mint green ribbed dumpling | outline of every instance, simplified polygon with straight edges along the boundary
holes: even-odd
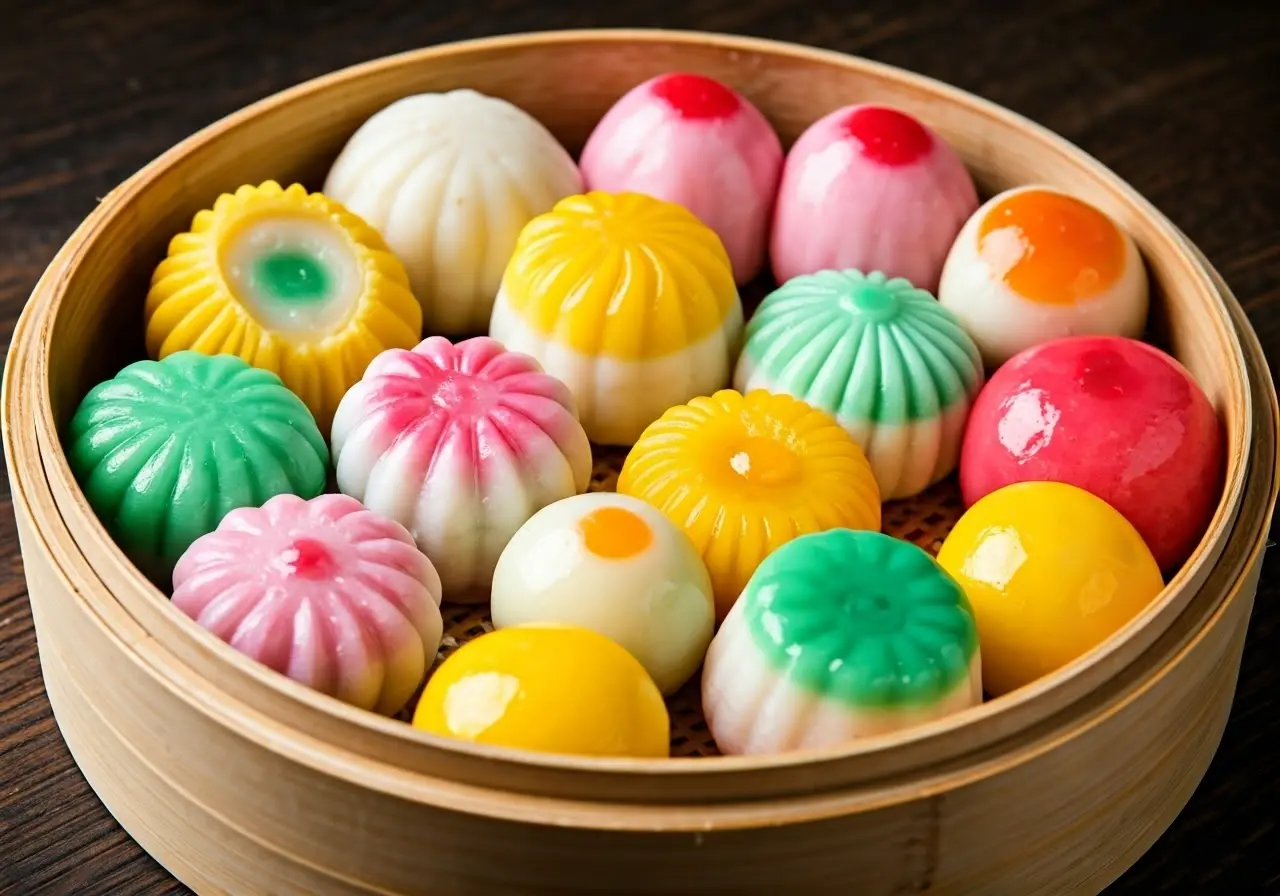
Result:
[[[329,450],[308,408],[274,373],[251,366],[236,356],[179,351],[160,361],[137,361],[88,392],[68,425],[64,445],[72,471],[101,522],[133,563],[159,587],[168,589],[175,562],[195,539],[214,530],[225,515],[237,507],[258,506],[277,494],[290,493],[309,499],[325,491]]]
[[[738,391],[757,389],[789,394],[833,415],[862,448],[872,465],[884,500],[913,496],[949,474],[955,467],[964,426],[972,402],[984,381],[980,352],[955,315],[905,279],[851,270],[823,271],[791,279],[768,295],[749,321],[733,384]]]

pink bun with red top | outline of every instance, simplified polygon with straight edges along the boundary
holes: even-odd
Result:
[[[431,562],[420,552],[404,526],[371,512],[350,496],[327,494],[308,499],[282,493],[259,507],[244,507],[227,513],[216,529],[193,542],[178,561],[173,574],[173,605],[244,655],[311,688],[355,706],[388,715],[398,712],[411,699],[434,660],[442,637],[441,581]]]
[[[1186,560],[1207,528],[1220,495],[1224,458],[1224,435],[1213,405],[1185,368],[1169,355],[1143,342],[1113,335],[1057,339],[1022,351],[996,370],[972,407],[961,451],[960,480],[965,506],[971,506],[986,495],[1012,483],[1039,480],[1065,482],[1090,492],[1115,508],[1138,530],[1163,571],[1169,572]]]
[[[945,259],[960,229],[979,205],[975,184],[957,153],[927,126],[900,110],[880,105],[853,105],[840,108],[815,122],[801,135],[786,157],[774,213],[770,251],[774,277],[781,284],[794,277],[827,269],[873,271],[908,279],[914,286],[936,293]]]
[[[498,556],[521,525],[545,505],[587,490],[592,468],[592,451],[567,385],[550,375],[529,355],[511,351],[490,337],[476,337],[455,343],[434,335],[409,351],[397,349],[381,352],[340,402],[334,418],[331,441],[338,488],[405,526],[439,571],[446,603],[485,602]]]
[[[601,119],[585,144],[579,164],[587,189],[614,193],[637,192],[684,206],[719,236],[729,256],[738,285],[752,280],[764,265],[770,221],[784,156],[779,137],[759,110],[734,90],[711,78],[691,73],[669,73],[650,79],[628,91]]]

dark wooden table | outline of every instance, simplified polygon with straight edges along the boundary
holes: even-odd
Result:
[[[1116,0],[1013,4],[916,0],[863,0],[842,14],[827,0],[616,0],[612,3],[503,0],[318,3],[210,1],[177,3],[0,0],[0,334],[7,345],[16,317],[43,268],[99,197],[167,147],[228,112],[297,82],[355,62],[420,46],[487,34],[588,26],[651,26],[735,32],[806,43],[858,54],[936,77],[1021,112],[1075,142],[1131,182],[1198,243],[1240,296],[1272,361],[1280,357],[1280,15],[1271,3]],[[58,733],[44,693],[6,481],[0,484],[0,835],[0,893],[165,894],[187,892],[121,831],[80,776]],[[1280,894],[1280,808],[1280,566],[1264,571],[1231,722],[1213,765],[1188,807],[1162,839],[1110,892],[1122,894]]]

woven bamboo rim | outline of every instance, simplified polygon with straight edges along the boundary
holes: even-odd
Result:
[[[143,629],[176,658],[218,683],[226,694],[293,728],[314,732],[320,741],[352,753],[443,778],[534,793],[590,795],[602,799],[655,801],[760,796],[809,790],[816,780],[833,787],[881,778],[983,749],[1045,720],[1097,690],[1155,642],[1206,583],[1240,506],[1253,423],[1241,350],[1210,277],[1166,219],[1104,167],[1058,137],[1012,113],[934,81],[843,55],[747,38],[648,31],[546,33],[471,41],[397,56],[334,73],[255,104],[186,140],[112,192],[74,235],[32,297],[44,309],[34,334],[32,432],[19,432],[14,462],[42,464],[59,514],[106,587]],[[700,51],[708,71],[734,81],[733,69],[761,61],[842,69],[877,86],[910,111],[917,111],[960,148],[980,184],[1000,184],[1035,170],[1039,179],[1080,179],[1086,195],[1139,235],[1142,247],[1166,257],[1166,278],[1201,294],[1212,309],[1210,334],[1174,329],[1174,353],[1224,358],[1230,451],[1224,495],[1201,546],[1151,607],[1106,643],[1073,664],[1023,690],[930,725],[837,748],[771,757],[652,761],[568,759],[445,741],[323,698],[248,661],[179,614],[122,558],[88,509],[58,446],[55,408],[66,409],[71,399],[66,376],[56,375],[48,354],[56,333],[64,336],[77,309],[62,306],[74,270],[99,260],[112,238],[129,239],[138,211],[133,205],[148,185],[222,160],[231,142],[261,137],[259,115],[297,116],[321,94],[375,107],[413,70],[421,83],[429,66],[454,65],[459,79],[512,52],[558,51],[604,44],[615,57],[642,53],[638,67],[660,72],[673,58]],[[980,117],[989,133],[1008,133],[1018,146],[996,171],[977,138],[953,139],[968,117]],[[307,165],[300,149],[281,165]],[[765,80],[754,92],[766,98],[772,87]],[[782,122],[794,131],[812,119]]]

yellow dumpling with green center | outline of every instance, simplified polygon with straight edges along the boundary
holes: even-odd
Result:
[[[641,194],[593,192],[561,199],[552,210],[533,219],[522,230],[494,305],[489,334],[510,349],[534,356],[548,372],[568,384],[589,439],[598,444],[631,445],[666,409],[728,385],[743,331],[743,313],[729,258],[719,237],[684,207]]]
[[[567,498],[544,507],[523,524],[505,548],[495,568],[491,597],[492,623],[500,629],[516,625],[557,623],[588,628],[618,642],[640,661],[664,694],[674,693],[700,665],[713,633],[715,611],[711,580],[699,554],[689,537],[655,508],[635,497],[598,491]]]
[[[307,406],[326,436],[338,402],[376,355],[388,348],[412,348],[421,338],[422,308],[410,290],[406,271],[374,229],[335,200],[297,184],[284,188],[272,180],[258,186],[244,185],[195,215],[190,230],[172,238],[166,258],[155,268],[145,307],[146,346],[150,357],[160,360],[180,350],[235,355],[253,366],[275,373]]]

